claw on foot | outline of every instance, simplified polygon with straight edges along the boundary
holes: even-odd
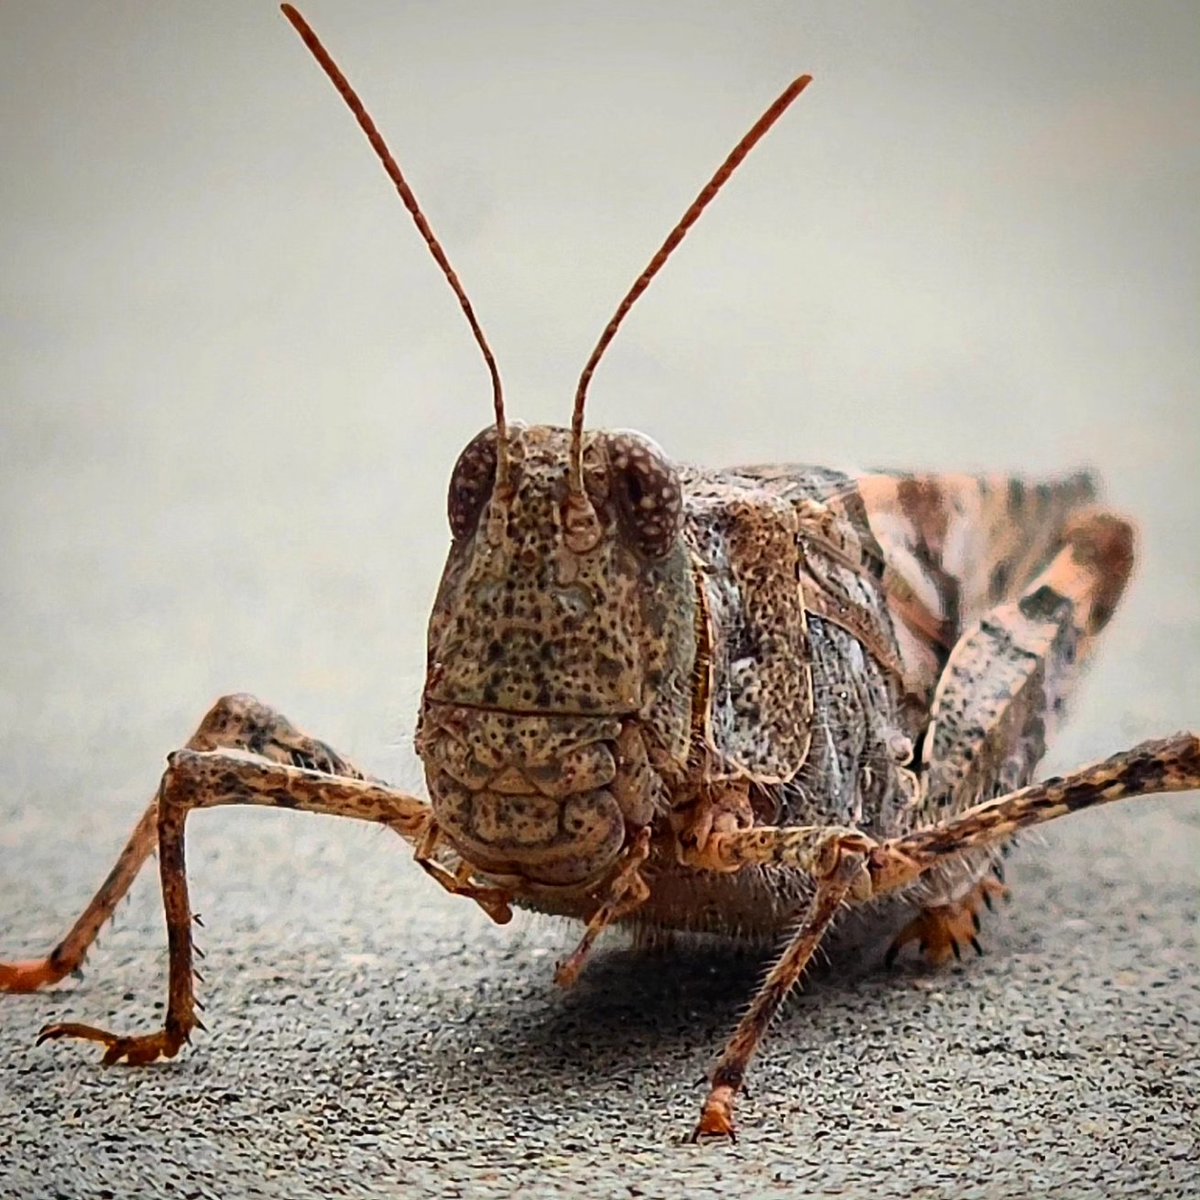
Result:
[[[734,1088],[726,1085],[713,1086],[703,1106],[701,1117],[691,1136],[691,1142],[696,1143],[707,1137],[722,1137],[736,1143],[737,1139],[736,1127],[733,1117]]]
[[[893,941],[887,952],[886,963],[892,966],[903,947],[910,942],[916,941],[922,958],[931,966],[941,966],[951,958],[961,959],[963,945],[970,945],[980,956],[984,952],[977,936],[981,927],[980,908],[993,909],[995,898],[1008,898],[1009,888],[989,876],[959,900],[951,904],[932,906],[924,909],[905,926]]]
[[[99,1042],[106,1047],[101,1063],[106,1066],[122,1062],[132,1065],[142,1065],[154,1062],[161,1058],[173,1058],[187,1039],[186,1035],[172,1033],[165,1029],[149,1035],[122,1036],[88,1025],[76,1023],[58,1023],[45,1026],[38,1034],[36,1044],[66,1038]]]
[[[0,963],[0,992],[15,993],[30,993],[58,982],[72,972],[53,966],[50,957],[37,960],[30,960],[11,963]]]

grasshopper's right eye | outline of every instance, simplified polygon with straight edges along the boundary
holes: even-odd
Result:
[[[448,494],[448,517],[453,537],[458,540],[470,537],[475,529],[482,511],[493,490],[497,465],[496,432],[494,427],[489,427],[474,438],[461,453],[452,473]]]

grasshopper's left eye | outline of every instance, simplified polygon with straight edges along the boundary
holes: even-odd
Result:
[[[448,494],[448,515],[453,537],[458,540],[470,537],[493,490],[497,463],[495,427],[489,427],[474,438],[461,453],[452,474]]]
[[[630,432],[620,432],[607,435],[608,456],[614,491],[623,524],[641,551],[652,559],[666,555],[679,535],[682,521],[682,489],[675,467],[658,446],[644,436]]]

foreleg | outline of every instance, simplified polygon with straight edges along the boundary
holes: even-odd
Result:
[[[576,982],[595,943],[606,928],[636,911],[651,896],[651,891],[642,876],[641,869],[650,853],[650,827],[643,828],[626,852],[610,885],[608,897],[593,913],[579,942],[573,952],[556,968],[555,981],[559,986],[570,987]]]
[[[852,900],[865,901],[909,885],[951,858],[1002,844],[1019,831],[1096,805],[1153,794],[1200,789],[1200,736],[1182,732],[1169,738],[1144,741],[1133,748],[1064,775],[1053,777],[983,803],[928,828],[879,843],[857,831],[832,827],[763,827],[711,836],[705,851],[706,869],[740,870],[750,866],[782,866],[801,870],[819,879],[831,874],[844,858],[867,855],[862,876],[851,892]]]
[[[1169,738],[1145,741],[1131,749],[1062,776],[1053,777],[978,805],[933,826],[881,844],[869,854],[868,870],[872,880],[872,895],[879,895],[906,887],[927,872],[962,854],[999,845],[1021,830],[1100,804],[1166,792],[1185,791],[1200,788],[1200,736],[1183,732]]]

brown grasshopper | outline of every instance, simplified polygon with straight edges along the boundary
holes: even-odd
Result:
[[[247,803],[352,817],[388,826],[414,845],[416,862],[449,892],[472,899],[501,924],[516,906],[582,919],[587,928],[555,978],[569,985],[606,927],[623,923],[645,938],[673,929],[788,940],[717,1064],[695,1133],[734,1136],[733,1103],[764,1031],[840,913],[893,895],[913,910],[889,954],[914,941],[935,964],[977,942],[981,908],[999,894],[998,855],[1016,831],[1102,802],[1200,786],[1200,740],[1189,734],[1146,743],[1060,778],[1031,782],[1072,685],[1120,597],[1133,564],[1133,532],[1127,520],[1095,506],[1094,482],[1084,474],[1032,484],[1018,478],[846,473],[812,466],[770,465],[717,470],[677,465],[641,433],[583,430],[585,398],[594,370],[628,311],[738,165],[810,81],[793,81],[729,155],[621,302],[581,374],[570,429],[507,422],[497,366],[465,292],[366,110],[299,13],[282,8],[352,110],[458,299],[491,373],[495,421],[461,452],[448,488],[452,545],[429,623],[427,672],[416,737],[431,802],[397,792],[247,695],[219,699],[184,748],[170,755],[157,792],[101,888],[64,939],[42,960],[0,965],[0,991],[34,991],[72,973],[156,846],[169,936],[169,992],[164,1028],[131,1037],[76,1023],[47,1025],[38,1038],[100,1041],[105,1064],[172,1058],[201,1026],[193,986],[192,916],[184,858],[185,821],[193,809]]]

